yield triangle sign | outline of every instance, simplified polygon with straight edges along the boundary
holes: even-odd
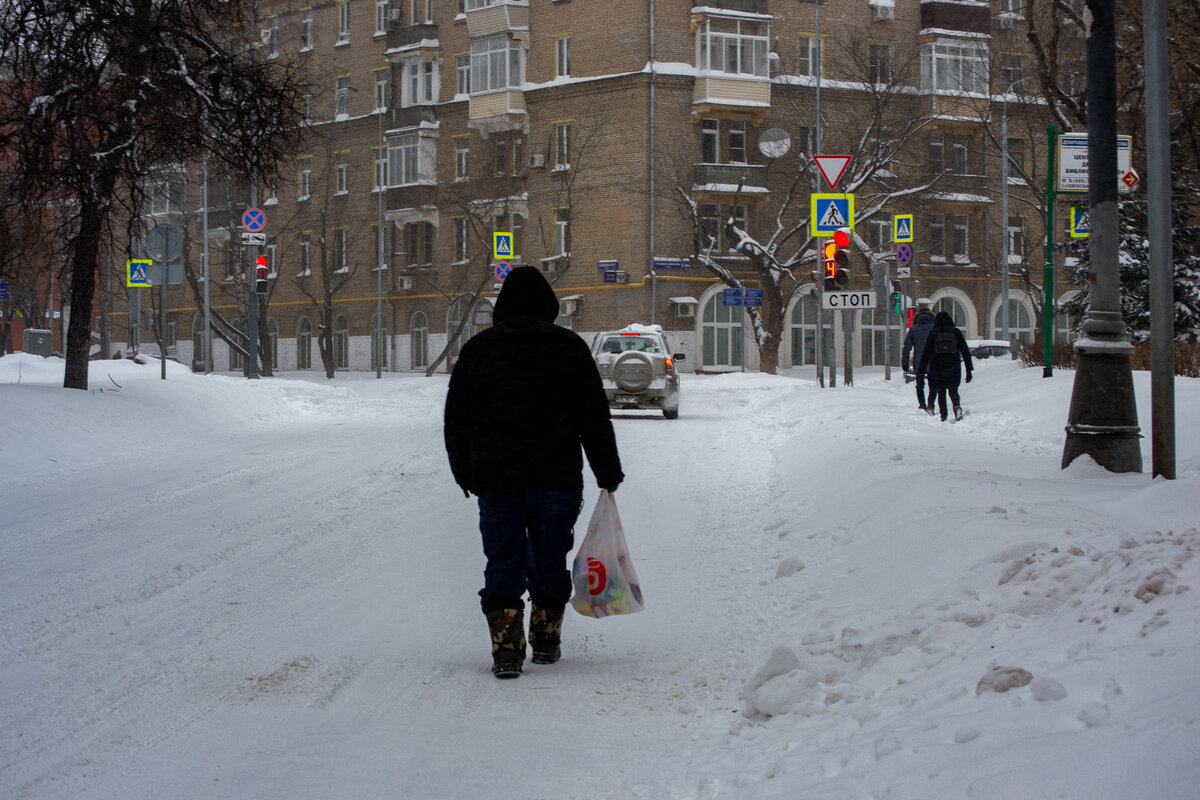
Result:
[[[813,158],[830,188],[834,188],[844,173],[851,159],[850,155],[814,155]]]

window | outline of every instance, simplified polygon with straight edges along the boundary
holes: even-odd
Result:
[[[555,77],[565,77],[570,75],[571,66],[570,62],[571,44],[571,36],[560,36],[555,38]]]
[[[932,214],[930,224],[930,256],[933,261],[945,261],[945,218],[943,214]]]
[[[312,118],[312,88],[306,86],[301,89],[301,114],[304,122],[311,122]]]
[[[571,245],[570,236],[570,224],[571,214],[569,206],[555,209],[555,223],[553,249],[553,254],[569,254]]]
[[[1024,257],[1025,249],[1024,221],[1022,217],[1009,215],[1007,229],[1009,249],[1009,263],[1021,263]]]
[[[565,169],[570,167],[571,123],[567,121],[554,123],[553,127],[554,133],[554,169]]]
[[[307,51],[313,49],[313,12],[311,8],[301,9],[301,42],[300,47],[301,51]]]
[[[390,83],[390,77],[388,69],[377,69],[373,73],[373,88],[374,110],[379,113],[388,107]]]
[[[372,147],[373,161],[373,191],[380,191],[385,189],[388,185],[387,177],[388,155],[387,147]]]
[[[719,163],[719,119],[702,119],[702,163],[711,164]]]
[[[372,225],[374,247],[374,251],[372,257],[376,265],[375,269],[387,269],[388,260],[387,257],[387,236],[391,227],[391,222],[385,222],[383,227],[376,225]]]
[[[382,35],[386,34],[387,20],[387,14],[389,6],[389,0],[376,0],[375,5],[375,35]]]
[[[299,250],[299,268],[298,277],[311,276],[312,234],[308,232],[303,232],[300,237]]]
[[[471,93],[480,93],[520,86],[522,79],[523,48],[518,40],[511,40],[505,35],[498,35],[472,41],[470,69],[471,85]]]
[[[273,16],[268,19],[268,30],[270,31],[268,41],[268,58],[278,58],[279,28],[279,20],[277,16]]]
[[[951,171],[957,174],[966,174],[968,162],[967,157],[968,153],[967,140],[967,136],[962,134],[954,134],[952,140],[952,167]]]
[[[922,90],[986,93],[988,89],[988,59],[986,47],[972,44],[935,43],[924,45],[921,52],[922,72]]]
[[[402,106],[422,105],[436,102],[436,66],[433,61],[424,59],[412,59],[405,64],[405,78],[402,96]]]
[[[387,324],[385,318],[381,315],[374,315],[372,322],[372,329],[370,363],[372,369],[383,370],[388,369],[387,358]]]
[[[146,201],[150,215],[164,215],[181,211],[180,202],[180,186],[173,187],[171,178],[164,178],[151,182],[146,189]]]
[[[515,259],[520,259],[523,251],[523,236],[524,218],[519,214],[513,214],[511,218],[511,224],[510,228],[513,234],[513,254]]]
[[[943,171],[945,167],[944,156],[944,135],[938,132],[930,133],[929,165],[932,172],[939,172]]]
[[[428,319],[424,313],[418,311],[412,315],[410,326],[410,368],[415,369],[428,367],[428,344],[429,326]]]
[[[821,50],[819,40],[814,36],[800,36],[799,62],[797,68],[797,74],[816,77],[821,65]]]
[[[335,228],[332,233],[332,267],[335,272],[345,272],[349,270],[349,228]]]
[[[967,327],[968,320],[965,306],[953,298],[946,296],[936,301],[932,309],[936,315],[936,313],[944,312],[950,315],[955,326],[965,330]]]
[[[505,0],[465,0],[465,11],[476,10],[496,5],[498,5]]]
[[[1021,90],[1023,78],[1023,57],[1019,54],[1006,53],[1002,55],[1001,82],[1000,90],[1005,93]]]
[[[350,156],[348,151],[335,152],[335,162],[336,194],[347,194],[349,191],[349,166]]]
[[[494,135],[494,170],[497,175],[507,174],[512,166],[516,165],[516,137],[511,130]]]
[[[350,78],[347,76],[337,78],[335,92],[335,119],[346,119],[349,115],[349,110]]]
[[[871,43],[869,53],[869,80],[875,84],[889,84],[892,80],[892,65],[893,47],[891,43]]]
[[[453,222],[455,242],[455,255],[454,259],[455,263],[464,263],[468,261],[469,257],[468,246],[470,230],[469,218],[465,217],[454,217]]]
[[[350,23],[349,0],[339,0],[337,5],[338,35],[337,43],[341,44],[349,42],[350,34]]]
[[[388,144],[388,171],[389,186],[400,186],[416,183],[418,179],[418,135],[413,133],[390,137]]]
[[[869,220],[868,241],[871,249],[875,251],[886,250],[891,242],[893,222],[889,214],[887,219],[873,219]]]
[[[432,263],[434,229],[432,223],[426,222],[418,222],[405,225],[405,241],[408,266],[428,265]]]
[[[301,157],[298,161],[298,174],[297,183],[298,201],[306,200],[310,197],[311,191],[312,169],[312,157]]]
[[[1024,148],[1024,140],[1021,138],[1009,138],[1007,142],[1009,162],[1009,173],[1010,179],[1016,175],[1023,175],[1025,169]]]
[[[456,94],[468,94],[470,91],[470,67],[471,57],[469,53],[456,55]]]
[[[747,163],[746,154],[746,124],[744,120],[734,120],[729,123],[729,161],[732,163],[738,163],[743,164]]]
[[[469,179],[469,165],[470,135],[460,135],[454,137],[455,159],[455,181],[463,181]]]
[[[953,215],[953,245],[954,261],[958,263],[966,263],[970,261],[968,249],[968,217],[965,215]]]
[[[346,316],[340,315],[335,318],[332,340],[335,367],[341,369],[349,369],[349,328]]]
[[[735,242],[725,242],[725,224],[728,218],[732,215],[734,225],[741,230],[747,230],[747,207],[743,205],[734,207],[723,207],[712,204],[703,204],[700,208],[700,230],[701,240],[698,244],[701,249],[719,251],[723,248],[728,252],[736,252],[734,246]]]
[[[707,18],[699,27],[697,33],[697,63],[700,69],[715,72],[762,77],[768,77],[769,31],[768,23],[750,20]]]
[[[265,178],[265,197],[263,201],[264,205],[273,205],[278,203],[278,177],[274,173]]]

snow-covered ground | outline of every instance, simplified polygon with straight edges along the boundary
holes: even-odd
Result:
[[[1149,375],[1135,373],[1147,474],[1109,474],[1086,458],[1059,470],[1073,376],[987,359],[963,394],[971,415],[951,425],[917,412],[912,387],[860,368],[854,388],[817,389],[812,374],[684,376],[681,419],[619,412],[614,420],[628,479],[616,496],[648,607],[638,615],[591,620],[567,611],[563,660],[503,683],[490,676],[487,633],[476,595],[483,565],[474,502],[463,499],[447,470],[439,426],[446,377],[287,374],[274,380],[195,375],[179,366],[95,361],[88,392],[62,390],[62,362],[17,354],[0,360],[0,798],[287,798],[695,799],[1040,798],[1192,800],[1200,787],[1200,436],[1200,380],[1177,379],[1178,481],[1149,478]],[[590,479],[577,542],[598,493]]]

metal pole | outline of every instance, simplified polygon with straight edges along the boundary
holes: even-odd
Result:
[[[384,190],[382,186],[376,187],[378,212],[377,225],[377,299],[376,320],[377,327],[375,347],[376,353],[376,379],[382,379],[382,362],[386,348],[382,311],[382,276],[384,269],[384,240],[383,217],[383,200]],[[377,109],[379,148],[383,149],[383,108]]]
[[[1079,455],[1089,454],[1096,462],[1111,472],[1141,472],[1142,463],[1130,356],[1134,350],[1127,337],[1120,302],[1116,111],[1115,28],[1114,0],[1087,0],[1092,19],[1087,44],[1087,97],[1088,121],[1089,215],[1091,227],[1090,264],[1094,278],[1089,291],[1090,308],[1082,325],[1084,336],[1074,343],[1078,357],[1062,461],[1064,469]]]
[[[208,177],[207,156],[203,157],[203,165],[202,215],[203,221],[202,266],[204,286],[203,288],[204,326],[201,350],[205,375],[211,371],[211,318],[210,295],[210,257],[208,235],[209,228],[208,211]]]
[[[249,332],[248,359],[247,379],[259,379],[257,357],[258,335],[258,296],[255,290],[256,282],[256,273],[252,272],[248,275],[247,286],[248,326]],[[257,207],[257,175],[253,173],[251,177],[250,196],[250,207]],[[251,261],[256,263],[256,258],[258,254],[258,246],[251,246]],[[255,266],[248,266],[248,270],[254,270]]]
[[[1010,248],[1008,224],[1009,166],[1007,137],[1007,92],[1003,104],[1001,136],[1002,140],[1001,193],[1002,262],[1001,267],[1001,339],[1010,343],[1009,279],[1010,273],[1009,261]]]
[[[1056,195],[1054,188],[1056,156],[1057,132],[1054,124],[1048,124],[1047,129],[1048,144],[1047,157],[1046,205],[1044,282],[1043,291],[1043,377],[1047,378],[1053,375],[1052,359],[1054,310],[1055,305],[1054,284],[1055,267],[1053,254],[1054,238],[1054,206]]]
[[[1152,475],[1176,479],[1175,449],[1173,251],[1171,233],[1172,214],[1168,85],[1169,76],[1165,0],[1144,0],[1144,24],[1147,148],[1147,175],[1149,210],[1149,250],[1151,338]]]

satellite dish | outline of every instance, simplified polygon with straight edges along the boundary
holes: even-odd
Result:
[[[175,226],[167,224],[160,224],[153,227],[143,241],[144,252],[153,260],[161,262],[170,262],[176,260],[182,254],[183,242],[182,233]]]
[[[790,137],[786,131],[778,128],[772,128],[764,131],[759,135],[758,148],[761,154],[770,159],[781,157],[789,152],[791,145]]]

